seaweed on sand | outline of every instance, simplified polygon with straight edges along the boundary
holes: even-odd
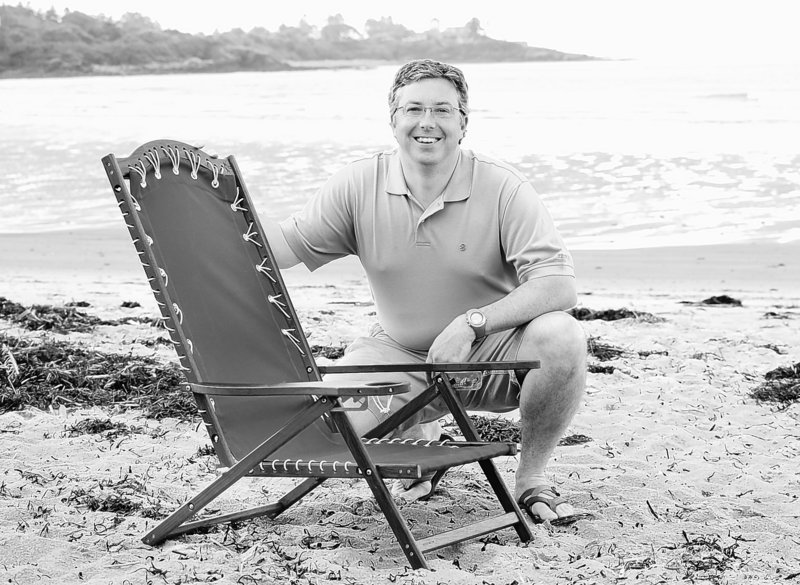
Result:
[[[696,301],[679,301],[681,304],[699,306],[716,306],[743,307],[741,300],[723,294],[721,295],[712,296],[698,302]]]
[[[67,437],[75,437],[83,435],[102,435],[107,439],[112,441],[121,436],[127,436],[134,433],[143,433],[143,427],[131,426],[121,422],[113,422],[109,419],[95,418],[81,420],[73,424],[64,431],[63,435]]]
[[[568,312],[576,319],[580,321],[596,320],[613,321],[623,319],[632,318],[643,322],[654,323],[663,321],[663,319],[647,312],[639,311],[634,311],[626,308],[618,309],[593,310],[585,307],[575,307]]]
[[[113,324],[78,310],[74,306],[82,306],[75,303],[70,306],[61,307],[48,305],[39,305],[35,304],[27,308],[4,297],[0,297],[0,317],[9,319],[20,327],[30,330],[45,330],[63,333],[71,331],[78,332],[88,331],[97,325]]]
[[[99,325],[115,325],[137,323],[142,323],[159,328],[165,328],[165,320],[160,317],[129,316],[116,320],[105,320],[78,310],[74,307],[85,307],[91,305],[84,301],[79,301],[68,303],[64,306],[46,305],[35,304],[27,307],[0,296],[0,318],[8,319],[13,323],[22,328],[33,331],[50,331],[63,334],[71,332],[87,332]]]
[[[112,406],[124,409],[141,408],[146,416],[158,419],[173,417],[190,420],[196,416],[196,408],[190,394],[183,389],[184,377],[176,365],[165,365],[152,358],[95,351],[74,343],[47,339],[29,340],[0,335],[0,344],[6,357],[0,364],[0,413],[21,409],[28,406],[44,409],[62,405],[79,406]],[[17,368],[10,368],[4,365],[12,360]]]
[[[674,550],[681,549],[682,553],[680,561],[685,572],[684,579],[693,582],[697,580],[707,581],[713,584],[719,584],[723,582],[724,573],[744,561],[736,553],[741,538],[734,537],[734,543],[728,546],[722,546],[719,535],[706,536],[702,535],[691,537],[683,530],[684,543],[663,547],[667,550]]]
[[[765,381],[751,391],[750,396],[760,402],[775,402],[787,407],[791,404],[800,400],[800,361],[792,365],[779,367],[770,371],[765,374]]]
[[[596,337],[589,337],[587,341],[587,347],[589,354],[601,361],[608,361],[624,355],[627,353],[624,349],[602,342]]]
[[[341,346],[337,347],[336,346],[314,345],[310,347],[313,354],[316,358],[322,357],[333,360],[339,359],[344,355],[345,347]]]
[[[484,441],[517,443],[521,443],[521,433],[519,421],[511,420],[498,417],[490,417],[478,415],[470,415],[470,418],[478,434]],[[562,438],[559,442],[559,446],[567,446],[585,443],[592,440],[589,436],[574,434]]]
[[[167,512],[162,506],[160,500],[150,493],[143,482],[127,475],[118,481],[100,481],[86,489],[79,487],[73,488],[61,502],[92,511],[109,512],[116,514],[118,524],[120,516],[130,516],[138,513],[145,518],[158,519],[167,516]]]

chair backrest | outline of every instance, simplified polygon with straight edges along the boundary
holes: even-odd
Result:
[[[120,160],[110,154],[102,159],[121,209],[188,380],[197,383],[264,384],[320,380],[320,376],[300,324],[233,156],[222,159],[210,156],[198,148],[177,141],[159,140],[140,146],[131,156]],[[267,436],[271,426],[283,423],[312,399],[305,397],[269,398],[207,397],[197,394],[196,399],[221,461],[228,466]]]

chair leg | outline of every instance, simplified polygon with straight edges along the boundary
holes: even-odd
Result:
[[[190,528],[182,530],[178,528],[236,482],[247,474],[269,455],[287,443],[320,416],[331,409],[331,402],[324,397],[291,419],[284,427],[259,445],[195,496],[186,502],[141,539],[144,543],[152,546],[164,541],[173,534],[187,532]],[[190,525],[194,528],[198,528],[229,520],[244,519],[236,514],[201,520]],[[268,506],[253,510],[267,510],[260,513],[244,512],[251,517],[268,513],[277,515],[281,510]]]
[[[333,410],[331,413],[341,433],[343,438],[360,469],[363,471],[364,477],[396,538],[412,569],[429,568],[423,554],[409,528],[399,511],[382,477],[373,463],[364,445],[353,429],[344,411]]]
[[[303,481],[290,491],[285,494],[278,502],[281,507],[281,511],[276,514],[273,518],[299,501],[314,489],[326,481],[327,478],[319,477],[313,477]]]
[[[519,521],[514,526],[521,541],[527,542],[534,538],[522,512],[506,486],[492,460],[485,460],[478,462],[492,489],[505,511],[515,513]],[[482,441],[467,413],[445,376],[437,375],[435,381],[443,398],[451,412],[464,437],[468,441]]]

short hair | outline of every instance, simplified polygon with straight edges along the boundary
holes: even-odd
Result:
[[[458,106],[465,116],[469,115],[468,98],[468,86],[462,71],[456,67],[448,64],[428,59],[419,59],[408,62],[399,69],[395,76],[393,85],[389,93],[390,114],[394,113],[398,106],[398,91],[405,86],[426,79],[445,79],[452,83],[458,94]]]

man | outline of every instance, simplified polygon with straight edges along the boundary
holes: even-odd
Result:
[[[359,255],[371,287],[379,318],[367,337],[355,339],[340,363],[453,362],[487,360],[541,360],[542,368],[515,376],[512,371],[485,377],[480,388],[462,395],[467,409],[500,412],[520,408],[522,447],[514,494],[534,520],[542,521],[574,514],[572,506],[564,501],[545,478],[546,463],[581,403],[585,379],[585,339],[580,325],[564,311],[577,303],[572,259],[530,183],[511,167],[461,148],[469,117],[467,86],[460,69],[427,59],[410,62],[399,69],[390,93],[390,124],[399,148],[357,161],[333,176],[301,212],[267,231],[281,269],[301,262],[313,270],[331,260],[350,254]],[[371,400],[368,409],[351,414],[357,429],[363,433],[409,398],[406,394],[385,401]],[[439,411],[434,403],[405,435],[437,438]],[[425,480],[400,494],[412,498],[429,496],[436,486]],[[424,375],[408,374],[413,392],[425,388]]]

